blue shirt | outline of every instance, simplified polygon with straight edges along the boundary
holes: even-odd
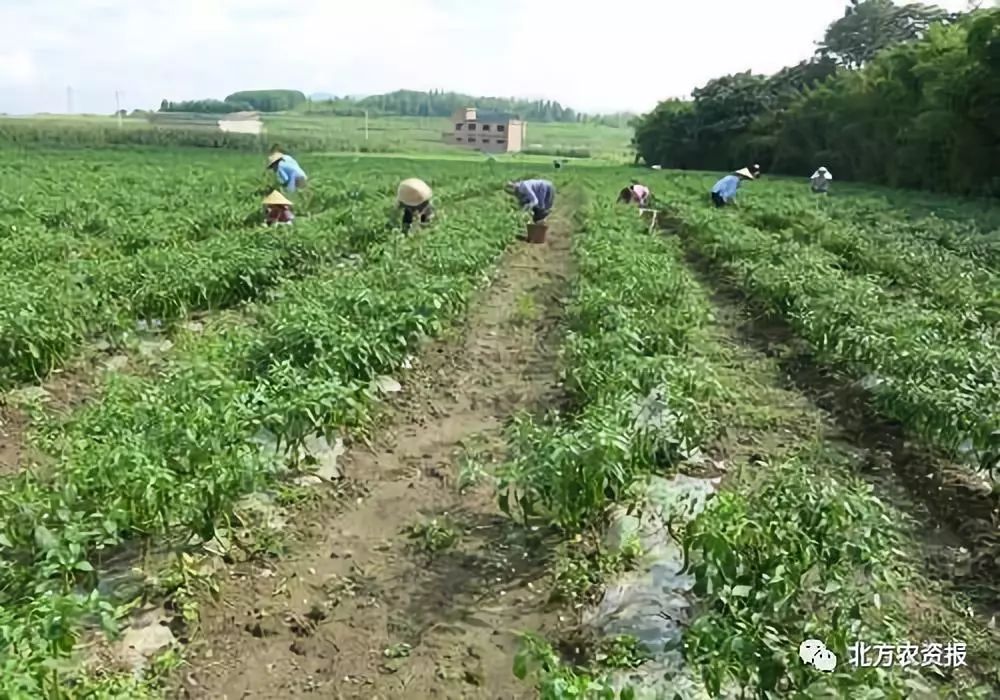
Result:
[[[275,171],[278,182],[286,188],[290,192],[294,192],[296,188],[296,179],[307,177],[304,171],[299,165],[295,159],[285,154],[279,162]]]
[[[555,189],[552,183],[546,180],[536,179],[518,182],[515,188],[515,192],[521,204],[526,209],[535,208],[545,211],[551,210],[554,203]]]
[[[734,174],[731,174],[724,177],[717,182],[712,189],[712,193],[718,193],[723,199],[727,203],[732,200],[735,196],[739,187],[740,181],[740,177]]]

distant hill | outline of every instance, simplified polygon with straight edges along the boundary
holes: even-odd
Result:
[[[398,90],[394,92],[358,98],[345,97],[329,99],[312,99],[306,109],[311,112],[322,112],[345,115],[356,115],[366,110],[371,114],[391,116],[448,117],[461,107],[472,106],[487,110],[511,113],[530,121],[563,122],[575,122],[580,120],[576,111],[552,100],[526,100],[514,98],[488,97],[478,97],[454,92]]]
[[[344,116],[360,116],[366,111],[373,116],[449,117],[459,108],[472,106],[485,110],[510,113],[528,121],[547,122],[598,122],[613,126],[626,126],[635,115],[630,113],[603,115],[588,115],[562,105],[558,101],[476,96],[452,92],[400,90],[384,94],[364,96],[337,96],[324,92],[314,93],[307,98],[302,92],[291,90],[257,90],[238,92],[228,96],[223,101],[210,99],[175,102],[162,100],[160,112],[183,112],[222,113],[254,109],[262,112],[293,111]]]

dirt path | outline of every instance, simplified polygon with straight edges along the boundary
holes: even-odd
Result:
[[[822,416],[824,440],[863,462],[861,475],[875,487],[878,495],[922,524],[919,535],[928,565],[964,593],[983,603],[983,609],[991,614],[1000,610],[1000,588],[989,584],[990,573],[997,565],[988,563],[997,550],[997,513],[995,499],[967,469],[960,468],[907,438],[899,424],[878,414],[870,405],[858,384],[819,367],[811,359],[808,348],[781,319],[768,319],[753,311],[738,290],[714,273],[708,262],[692,252],[688,257],[690,265],[704,285],[712,291],[723,332],[749,352],[764,356],[780,373],[780,386],[796,395],[815,413]]]
[[[536,583],[544,568],[497,510],[491,484],[486,479],[460,493],[457,481],[503,456],[503,423],[519,409],[540,409],[561,399],[555,359],[561,337],[562,297],[570,270],[569,211],[556,211],[547,245],[514,244],[503,260],[494,283],[472,307],[463,336],[435,342],[425,349],[390,408],[388,421],[371,451],[359,446],[345,457],[346,478],[361,482],[368,495],[346,510],[319,514],[290,556],[266,570],[256,567],[237,583],[225,585],[220,606],[203,609],[200,638],[189,648],[189,665],[176,696],[196,698],[288,698],[310,693],[339,698],[532,698],[532,689],[514,678],[511,668],[519,631],[545,629],[553,613],[544,611],[546,586]],[[405,529],[436,521],[409,539]]]
[[[938,639],[946,628],[970,644],[970,669],[981,679],[990,678],[998,660],[999,638],[991,621],[1000,604],[998,589],[975,566],[974,552],[965,529],[956,528],[945,512],[960,513],[946,489],[938,490],[937,504],[927,490],[915,487],[909,480],[926,480],[925,471],[941,466],[902,438],[900,428],[869,410],[861,392],[850,382],[820,370],[810,361],[806,350],[785,323],[759,315],[743,296],[698,255],[688,253],[689,267],[710,295],[715,311],[715,332],[724,356],[718,363],[722,381],[738,394],[723,419],[727,434],[709,450],[713,457],[730,466],[779,459],[818,439],[835,454],[854,464],[857,475],[869,482],[878,498],[913,520],[903,529],[913,549],[906,552],[922,565],[904,599],[913,613],[910,628],[927,632],[930,638]],[[983,516],[968,500],[964,512],[967,523]],[[830,461],[830,469],[843,468]]]

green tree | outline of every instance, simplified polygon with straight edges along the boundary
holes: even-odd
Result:
[[[931,24],[948,19],[950,15],[939,7],[915,3],[898,6],[891,0],[851,0],[844,16],[830,25],[820,46],[821,52],[829,56],[848,68],[857,68],[872,60],[878,52],[894,44],[921,37]]]

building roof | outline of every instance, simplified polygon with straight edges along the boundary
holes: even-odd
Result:
[[[520,116],[509,113],[485,111],[476,109],[476,122],[504,123],[513,120],[518,120]]]

